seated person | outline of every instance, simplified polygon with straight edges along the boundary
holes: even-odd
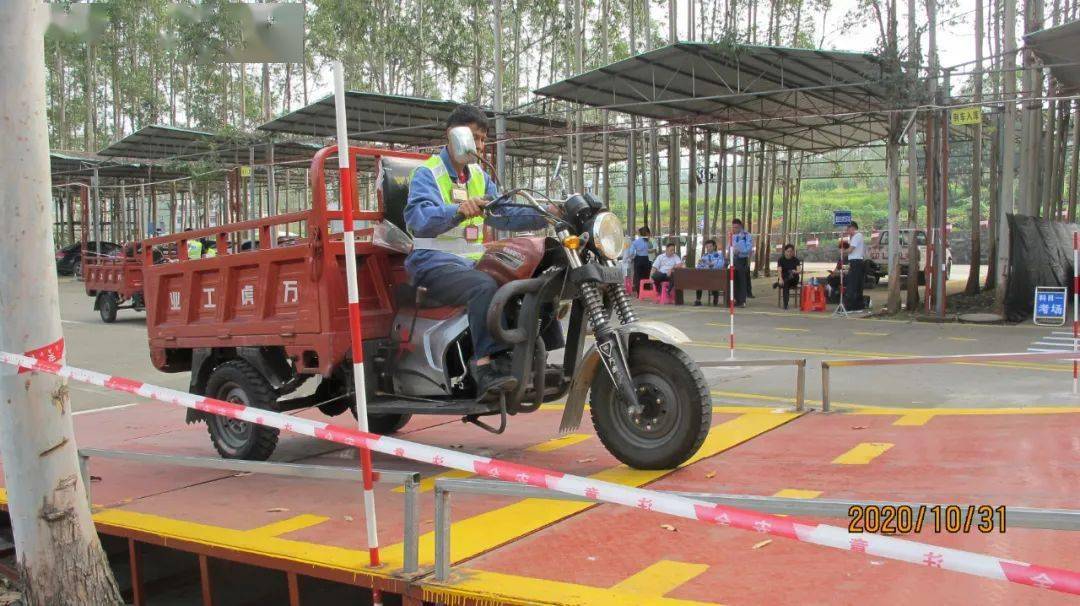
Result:
[[[412,173],[404,216],[405,222],[414,239],[413,250],[405,260],[405,267],[413,286],[427,288],[442,304],[467,306],[473,351],[470,369],[476,382],[478,400],[489,394],[516,388],[518,382],[509,372],[509,365],[492,364],[492,357],[503,352],[506,348],[494,340],[487,327],[486,315],[498,286],[493,277],[474,268],[473,260],[482,254],[483,224],[501,229],[518,231],[544,228],[548,223],[536,212],[522,208],[509,208],[499,211],[500,216],[484,217],[484,206],[497,196],[496,185],[473,158],[452,156],[449,147],[445,146]],[[482,152],[488,132],[488,119],[483,111],[471,105],[459,105],[447,118],[447,137],[453,127],[466,126],[472,130],[477,152]],[[560,212],[552,206],[551,212]]]
[[[831,303],[838,303],[840,299],[841,279],[841,275],[846,273],[846,269],[844,265],[842,257],[837,262],[833,270],[830,270],[826,279],[825,287],[827,300]]]
[[[725,259],[723,253],[717,249],[715,240],[709,240],[705,241],[705,252],[695,267],[698,269],[704,269],[721,270],[725,268]],[[717,305],[719,301],[719,291],[715,290],[711,292],[712,305]],[[695,306],[701,306],[702,291],[697,289],[696,293]]]
[[[665,282],[671,282],[673,269],[685,266],[682,259],[676,252],[676,245],[673,243],[668,243],[665,248],[665,252],[657,257],[653,263],[651,279],[658,294],[661,290],[661,285]]]
[[[774,284],[774,288],[782,288],[783,308],[788,310],[790,293],[791,289],[797,286],[801,282],[800,268],[802,261],[796,257],[794,245],[789,243],[784,246],[782,254],[777,263],[779,273],[778,282]]]

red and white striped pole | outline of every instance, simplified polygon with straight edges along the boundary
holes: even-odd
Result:
[[[1073,243],[1074,247],[1073,262],[1074,275],[1073,286],[1073,348],[1074,352],[1080,351],[1080,232],[1074,232]],[[1080,363],[1074,359],[1073,364],[1073,394],[1080,393]]]
[[[728,259],[729,267],[729,350],[731,359],[735,359],[735,337],[734,326],[735,304],[735,286],[734,247],[733,240],[729,236],[729,242],[733,242],[729,247],[729,257]]]
[[[366,390],[363,362],[363,345],[358,290],[353,216],[354,182],[355,171],[351,169],[345,105],[343,65],[337,60],[334,64],[334,86],[340,184],[339,189],[340,203],[343,213],[343,235],[348,295],[348,308],[353,366],[354,395],[360,432],[368,433]],[[366,444],[360,443],[359,448],[362,471],[364,504],[370,563],[373,568],[380,565],[374,497],[371,453]],[[381,606],[381,592],[373,588],[373,604]]]

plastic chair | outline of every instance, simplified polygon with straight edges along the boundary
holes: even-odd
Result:
[[[638,296],[638,300],[643,301],[649,301],[658,302],[658,294],[655,289],[655,285],[651,279],[643,279],[639,281]]]
[[[803,265],[801,262],[798,266],[798,271],[799,271],[797,284],[790,289],[795,302],[801,306],[803,286]],[[778,274],[777,279],[777,285],[776,289],[777,293],[777,307],[783,307],[783,297],[782,276]]]
[[[675,304],[674,292],[672,291],[670,282],[663,282],[661,288],[659,300],[659,304]]]

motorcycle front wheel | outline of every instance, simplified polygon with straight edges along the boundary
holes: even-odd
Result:
[[[626,404],[613,384],[609,372],[601,368],[593,382],[590,397],[590,412],[595,431],[606,449],[622,462],[636,469],[671,469],[688,460],[702,445],[711,425],[712,405],[708,386],[701,371],[689,356],[679,348],[669,344],[651,340],[639,340],[630,345],[629,369],[640,404],[636,409]]]

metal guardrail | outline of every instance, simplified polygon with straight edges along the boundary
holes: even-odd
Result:
[[[726,367],[761,366],[785,366],[792,365],[797,367],[796,390],[796,411],[803,411],[805,398],[805,384],[806,359],[770,359],[748,360],[731,360],[696,362],[700,368]]]
[[[451,509],[450,494],[454,492],[496,496],[603,503],[597,500],[536,487],[487,479],[456,479],[442,478],[435,481],[435,581],[445,582],[449,579],[451,563],[450,548]],[[870,506],[893,507],[958,507],[966,509],[970,505],[935,503],[879,501],[869,500],[805,499],[750,495],[657,491],[773,514],[843,518],[850,517],[849,508]],[[1080,510],[1044,509],[1006,506],[1005,516],[1009,527],[1076,531],[1080,530]]]
[[[1018,361],[1037,361],[1080,360],[1080,352],[1054,352],[1034,353],[1030,352],[969,354],[933,356],[891,357],[860,358],[841,360],[823,360],[821,364],[822,386],[822,412],[830,411],[830,369],[835,367],[910,365],[978,363]]]
[[[363,477],[359,468],[214,458],[89,448],[79,449],[80,468],[89,501],[91,483],[89,469],[89,458],[106,458],[153,464],[162,464],[247,473],[253,473],[310,479],[337,480],[360,482]],[[417,572],[419,567],[419,504],[418,500],[420,476],[419,472],[374,469],[374,482],[402,486],[404,494],[404,547],[402,572],[408,574]]]

